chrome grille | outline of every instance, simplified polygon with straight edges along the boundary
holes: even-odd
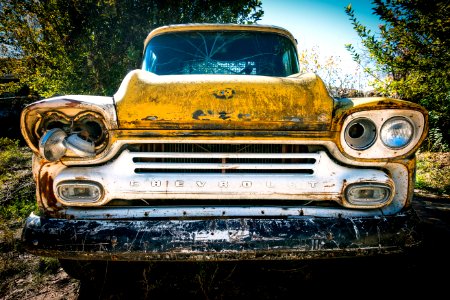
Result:
[[[314,174],[314,166],[317,161],[317,154],[311,153],[307,153],[308,149],[307,146],[299,145],[273,144],[143,144],[139,145],[133,145],[129,147],[135,169],[135,173],[156,173],[160,172],[169,173],[256,173],[262,172],[269,173],[281,173]]]
[[[221,153],[308,153],[308,146],[303,145],[281,144],[217,144],[175,143],[154,143],[152,144],[136,144],[128,145],[127,148],[132,152],[167,152],[190,153],[208,153],[212,152]]]

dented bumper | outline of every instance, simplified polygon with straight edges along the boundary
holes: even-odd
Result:
[[[395,215],[380,217],[322,218],[303,216],[287,218],[267,218],[189,219],[91,220],[70,220],[40,217],[32,215],[28,218],[22,234],[22,239],[28,251],[38,255],[70,259],[122,260],[131,261],[175,260],[255,260],[310,259],[388,254],[400,253],[421,245],[421,236],[418,217],[412,209]]]

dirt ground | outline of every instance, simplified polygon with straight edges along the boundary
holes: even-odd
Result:
[[[3,288],[0,292],[0,299],[8,300],[41,299],[169,299],[180,296],[189,299],[284,299],[309,295],[322,296],[350,295],[360,290],[382,297],[387,294],[410,295],[426,292],[428,296],[439,295],[447,291],[450,262],[448,251],[450,244],[450,197],[439,197],[417,191],[414,203],[416,210],[423,221],[425,236],[424,247],[417,252],[391,257],[361,258],[300,262],[235,262],[219,263],[215,262],[201,263],[151,263],[143,264],[125,263],[103,264],[92,280],[82,282],[67,275],[56,261],[53,267],[49,262],[43,264],[42,259],[29,254],[13,252],[5,254],[16,257],[2,257],[2,261],[14,261],[30,272],[19,272],[8,277],[8,272],[2,276]],[[31,270],[45,269],[38,275]]]

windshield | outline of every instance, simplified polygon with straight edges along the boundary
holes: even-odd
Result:
[[[274,33],[237,31],[225,31],[221,32],[213,31],[185,32],[170,33],[157,36],[150,40],[145,51],[143,66],[144,70],[160,75],[183,74],[233,74],[279,76],[288,76],[299,71],[295,45],[286,37]]]

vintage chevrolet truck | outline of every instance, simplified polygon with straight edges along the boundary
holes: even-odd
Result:
[[[423,107],[410,102],[382,97],[337,99],[331,97],[323,81],[316,74],[300,74],[296,41],[288,31],[276,26],[224,24],[185,24],[160,27],[152,31],[145,40],[142,68],[128,73],[113,97],[78,95],[59,96],[34,102],[23,109],[21,117],[22,134],[33,153],[32,166],[39,212],[31,213],[24,226],[22,238],[27,250],[37,255],[56,257],[67,263],[80,261],[167,261],[298,260],[402,253],[421,245],[420,221],[412,207],[415,172],[415,154],[428,132],[428,113]]]

